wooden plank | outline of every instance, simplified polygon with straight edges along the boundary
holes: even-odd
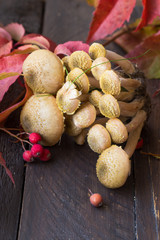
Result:
[[[15,188],[6,174],[4,168],[0,167],[0,203],[0,239],[9,240],[13,240],[17,239],[17,234],[19,226],[19,221],[21,209],[21,205],[23,193],[23,188],[25,172],[24,163],[22,157],[22,153],[23,153],[21,145],[18,143],[14,143],[15,139],[12,138],[8,135],[0,131],[0,150],[3,154],[4,159],[6,160],[7,165],[12,172],[16,184]],[[39,32],[41,24],[42,8],[42,4],[35,0],[32,1],[28,0],[23,1],[15,0],[0,1],[0,20],[3,25],[5,25],[11,22],[18,22],[24,24],[27,32]],[[23,90],[18,83],[11,87],[9,91],[5,96],[4,100],[0,103],[0,109],[1,111],[8,107],[16,96]],[[19,116],[20,110],[13,113],[9,118],[6,125],[8,127],[19,127]]]
[[[18,240],[33,240],[37,239],[41,240],[60,239],[80,240],[117,239],[129,240],[135,238],[134,217],[134,196],[133,175],[130,176],[124,187],[116,190],[110,190],[103,187],[98,181],[96,176],[95,167],[97,155],[91,151],[87,145],[83,146],[77,146],[70,137],[64,135],[60,143],[52,148],[52,160],[47,163],[36,163],[28,165],[26,175],[23,203],[21,220],[19,236]],[[48,1],[46,7],[44,28],[43,33],[58,43],[70,40],[84,40],[87,35],[89,22],[91,18],[90,11],[87,6],[85,1],[76,0],[72,1],[65,0],[61,1]],[[89,203],[88,190],[101,193],[107,206],[99,209],[93,208]]]
[[[160,222],[159,218],[160,204],[160,191],[159,186],[160,178],[159,174],[160,168],[160,164],[159,160],[149,156],[145,156],[137,153],[135,157],[135,191],[136,219],[137,239],[144,239],[148,240],[153,239],[159,239],[160,235]],[[160,139],[159,126],[160,112],[156,110],[160,104],[160,100],[159,96],[154,98],[152,97],[154,93],[159,87],[159,80],[149,80],[147,84],[148,86],[148,91],[150,94],[152,102],[152,111],[149,119],[143,132],[144,141],[144,145],[143,150],[145,152],[160,153],[160,149],[159,140]]]

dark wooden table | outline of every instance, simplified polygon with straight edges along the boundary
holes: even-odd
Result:
[[[77,146],[72,139],[64,135],[60,144],[52,148],[52,160],[44,164],[42,163],[24,164],[22,157],[22,148],[20,144],[15,144],[12,138],[0,131],[0,150],[3,154],[8,166],[13,173],[16,184],[15,188],[1,166],[0,169],[0,240],[96,240],[158,240],[160,236],[160,220],[159,216],[160,204],[160,189],[159,185],[160,179],[160,162],[156,159],[142,155],[137,151],[132,158],[132,172],[125,185],[121,188],[114,190],[107,189],[98,182],[95,171],[95,166],[98,155],[92,152],[87,145],[83,146]],[[0,0],[0,22],[5,25],[11,22],[18,22],[23,24],[27,33],[41,33],[50,38],[58,44],[70,40],[80,40],[85,41],[88,31],[93,9],[87,5],[85,0],[48,0],[44,1],[36,0]],[[152,112],[150,118],[143,131],[144,143],[143,150],[147,152],[160,153],[160,141],[159,122],[160,114],[159,109],[160,97],[152,98]],[[89,204],[88,189],[101,193],[104,199],[106,206],[102,208],[96,209]],[[15,92],[15,86],[10,89],[1,106],[1,110],[5,108],[17,91],[21,91],[21,87],[16,88]],[[11,115],[8,121],[8,126],[17,127],[19,123],[19,115],[20,109]],[[148,91],[151,96],[159,86],[159,80],[148,81]],[[122,53],[120,49],[112,44],[108,47]]]

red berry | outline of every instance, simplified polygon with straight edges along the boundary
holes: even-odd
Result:
[[[94,195],[93,193],[90,197],[90,202],[94,207],[98,207],[102,206],[103,202],[102,196],[100,194],[96,193]]]
[[[41,136],[37,133],[31,133],[29,136],[29,141],[34,144],[39,143],[37,142],[41,141]]]
[[[51,154],[49,150],[48,149],[44,149],[43,152],[42,156],[40,158],[41,161],[47,161],[51,158]]]
[[[140,138],[137,144],[136,149],[141,149],[143,146],[143,138]]]
[[[32,146],[31,151],[32,155],[35,157],[41,157],[43,153],[43,149],[44,150],[42,146],[40,144],[36,144]]]
[[[33,161],[33,157],[31,151],[29,150],[27,150],[23,152],[23,159],[28,162],[32,162]]]

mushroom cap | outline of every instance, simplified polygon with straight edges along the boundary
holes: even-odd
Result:
[[[99,124],[95,124],[92,128],[89,129],[91,130],[89,130],[87,138],[88,144],[93,151],[99,153],[99,155],[102,151],[111,146],[111,140],[110,135],[106,129],[106,128]]]
[[[85,94],[86,93],[88,93],[89,89],[89,80],[87,76],[82,69],[78,68],[74,68],[74,69],[70,71],[66,78],[66,81],[69,81],[74,82],[74,83],[81,92]]]
[[[69,66],[71,70],[77,67],[81,69],[85,72],[89,73],[90,71],[90,70],[92,63],[90,56],[85,52],[83,51],[76,51],[72,53],[69,58]]]
[[[92,67],[91,71],[94,77],[99,81],[102,74],[103,74],[105,70],[109,70],[111,69],[111,65],[110,61],[106,58],[104,57],[100,57],[98,58],[97,58],[93,61],[92,66]]]
[[[117,74],[112,70],[107,70],[101,75],[100,80],[100,86],[103,92],[107,94],[110,94],[114,96],[118,96],[120,94],[121,88],[121,83],[119,78]]]
[[[97,176],[99,180],[105,187],[110,188],[118,188],[122,186],[123,186],[126,181],[130,171],[130,162],[129,158],[127,154],[122,148],[115,145],[112,145],[112,146],[103,151],[97,160],[96,169]]]
[[[34,95],[30,98],[29,99],[24,106],[21,112],[20,119],[21,124],[25,131],[30,133],[35,132],[40,134],[42,138],[42,142],[41,143],[46,146],[50,146],[54,145],[59,141],[64,130],[63,114],[62,113],[58,108],[55,98],[51,95],[44,94],[40,94],[38,95]]]
[[[101,92],[97,90],[94,90],[90,93],[89,98],[90,103],[94,105],[95,107],[99,108],[99,103],[101,96],[102,98],[102,93]]]
[[[25,60],[23,64],[23,72],[25,80],[34,93],[48,93],[55,94],[59,88],[63,85],[64,80],[64,76],[63,67],[61,60],[57,57],[57,55],[52,52],[48,50],[43,49],[39,49],[31,53]]]
[[[89,54],[91,58],[92,59],[94,60],[99,57],[106,57],[106,50],[102,44],[98,43],[93,43],[89,48]]]
[[[73,121],[75,125],[79,128],[86,128],[88,127],[95,121],[96,117],[96,111],[95,107],[90,103],[89,102],[82,104],[80,107],[73,116]]]
[[[110,134],[113,142],[119,144],[123,143],[127,140],[128,136],[127,128],[126,127],[123,123],[122,121],[117,118],[111,118],[113,119],[109,119],[106,124],[106,128]]]
[[[111,94],[105,94],[100,98],[99,103],[99,109],[102,115],[106,116],[104,117],[112,118],[119,117],[120,115],[120,110],[118,102]]]

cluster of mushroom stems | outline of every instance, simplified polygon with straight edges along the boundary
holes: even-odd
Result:
[[[96,171],[99,181],[105,186],[109,188],[117,188],[122,186],[126,181],[131,169],[130,159],[135,150],[138,141],[145,121],[148,115],[145,110],[146,100],[145,95],[140,94],[138,90],[141,88],[143,83],[135,77],[132,77],[136,71],[135,66],[130,61],[115,53],[105,49],[100,43],[93,43],[90,47],[88,53],[81,51],[75,51],[70,56],[66,56],[59,60],[57,55],[58,63],[62,65],[61,73],[63,77],[55,83],[54,90],[48,90],[50,83],[42,83],[43,86],[38,87],[37,82],[31,80],[32,76],[27,73],[28,70],[25,62],[23,69],[25,79],[28,84],[34,91],[35,96],[42,94],[44,97],[39,99],[39,103],[44,100],[40,100],[46,98],[45,93],[49,94],[49,97],[54,97],[57,105],[58,113],[61,117],[59,125],[62,125],[58,138],[54,141],[49,141],[49,145],[53,145],[60,139],[63,132],[73,137],[76,143],[80,145],[84,145],[86,138],[90,148],[99,155],[96,166]],[[26,116],[24,106],[21,116],[21,121],[23,128],[29,131],[35,132],[37,130],[32,128],[28,115]],[[112,69],[113,63],[118,65],[121,70]],[[43,139],[44,132],[40,132]],[[47,145],[47,139],[43,142]],[[39,51],[48,51],[46,50],[36,50]],[[64,125],[60,123],[64,121]],[[26,124],[26,118],[28,122]]]

